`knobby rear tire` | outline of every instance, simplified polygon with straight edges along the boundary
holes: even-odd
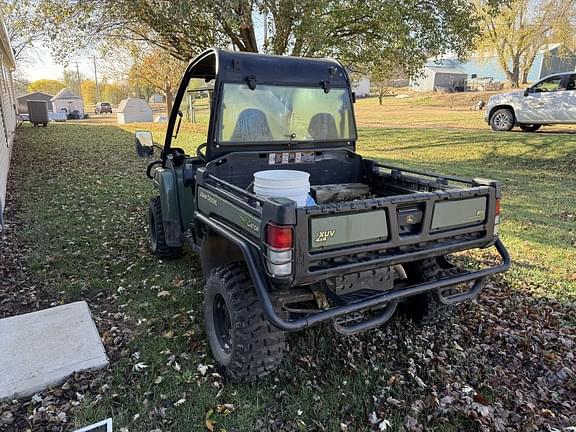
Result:
[[[269,374],[278,367],[282,360],[286,347],[284,332],[273,326],[265,317],[263,308],[244,263],[233,263],[218,267],[212,271],[205,284],[204,297],[204,314],[206,333],[213,356],[226,375],[234,381],[251,381]],[[223,320],[229,322],[227,335],[226,326],[222,325]],[[222,312],[222,302],[225,306],[227,314]]]

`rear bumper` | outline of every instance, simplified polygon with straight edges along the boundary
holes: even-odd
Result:
[[[511,264],[511,259],[506,249],[499,238],[494,245],[502,260],[501,264],[476,271],[455,275],[445,278],[378,294],[355,302],[321,311],[309,316],[292,320],[282,318],[275,310],[270,294],[269,285],[259,252],[248,239],[230,229],[224,224],[197,213],[196,218],[210,228],[234,242],[240,249],[244,255],[247,267],[255,287],[258,296],[263,306],[265,317],[276,327],[285,331],[297,331],[325,321],[334,319],[349,314],[372,308],[385,306],[382,313],[370,319],[337,329],[341,332],[351,334],[379,326],[391,317],[399,300],[430,291],[434,291],[444,288],[468,282],[474,282],[472,287],[467,292],[446,297],[439,294],[439,300],[447,305],[457,303],[475,298],[481,290],[487,277],[507,271]],[[419,259],[414,255],[413,260]],[[441,251],[447,253],[450,251]]]

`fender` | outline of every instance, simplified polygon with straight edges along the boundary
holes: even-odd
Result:
[[[175,181],[173,172],[166,168],[157,168],[154,173],[154,180],[157,182],[160,195],[162,214],[166,243],[172,247],[178,247],[182,246],[182,230],[178,206],[178,200],[177,186]]]

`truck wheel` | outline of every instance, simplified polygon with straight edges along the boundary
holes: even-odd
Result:
[[[494,131],[510,131],[514,126],[515,121],[513,112],[509,109],[503,108],[499,109],[493,113],[490,119],[490,125]]]
[[[228,376],[235,381],[249,381],[269,374],[280,364],[286,347],[284,333],[268,322],[264,315],[262,306],[247,272],[243,264],[234,263],[218,267],[212,271],[205,284],[204,297],[204,315],[207,337],[214,358]]]
[[[182,254],[182,248],[169,246],[166,242],[162,217],[160,197],[151,198],[149,205],[149,234],[151,250],[153,254],[162,259],[179,258]]]
[[[542,125],[538,124],[523,124],[519,126],[522,131],[527,132],[534,132],[541,128]]]
[[[438,301],[434,292],[427,292],[422,294],[411,297],[404,306],[407,315],[416,323],[423,326],[438,325],[450,320],[455,308],[453,305],[446,305]],[[440,279],[442,270],[436,258],[430,258],[415,263],[411,271],[414,283],[421,283]]]

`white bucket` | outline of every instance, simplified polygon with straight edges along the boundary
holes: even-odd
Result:
[[[288,198],[296,202],[298,206],[314,205],[313,201],[309,195],[310,190],[309,173],[295,170],[265,170],[254,173],[254,193],[259,196],[266,198]]]

